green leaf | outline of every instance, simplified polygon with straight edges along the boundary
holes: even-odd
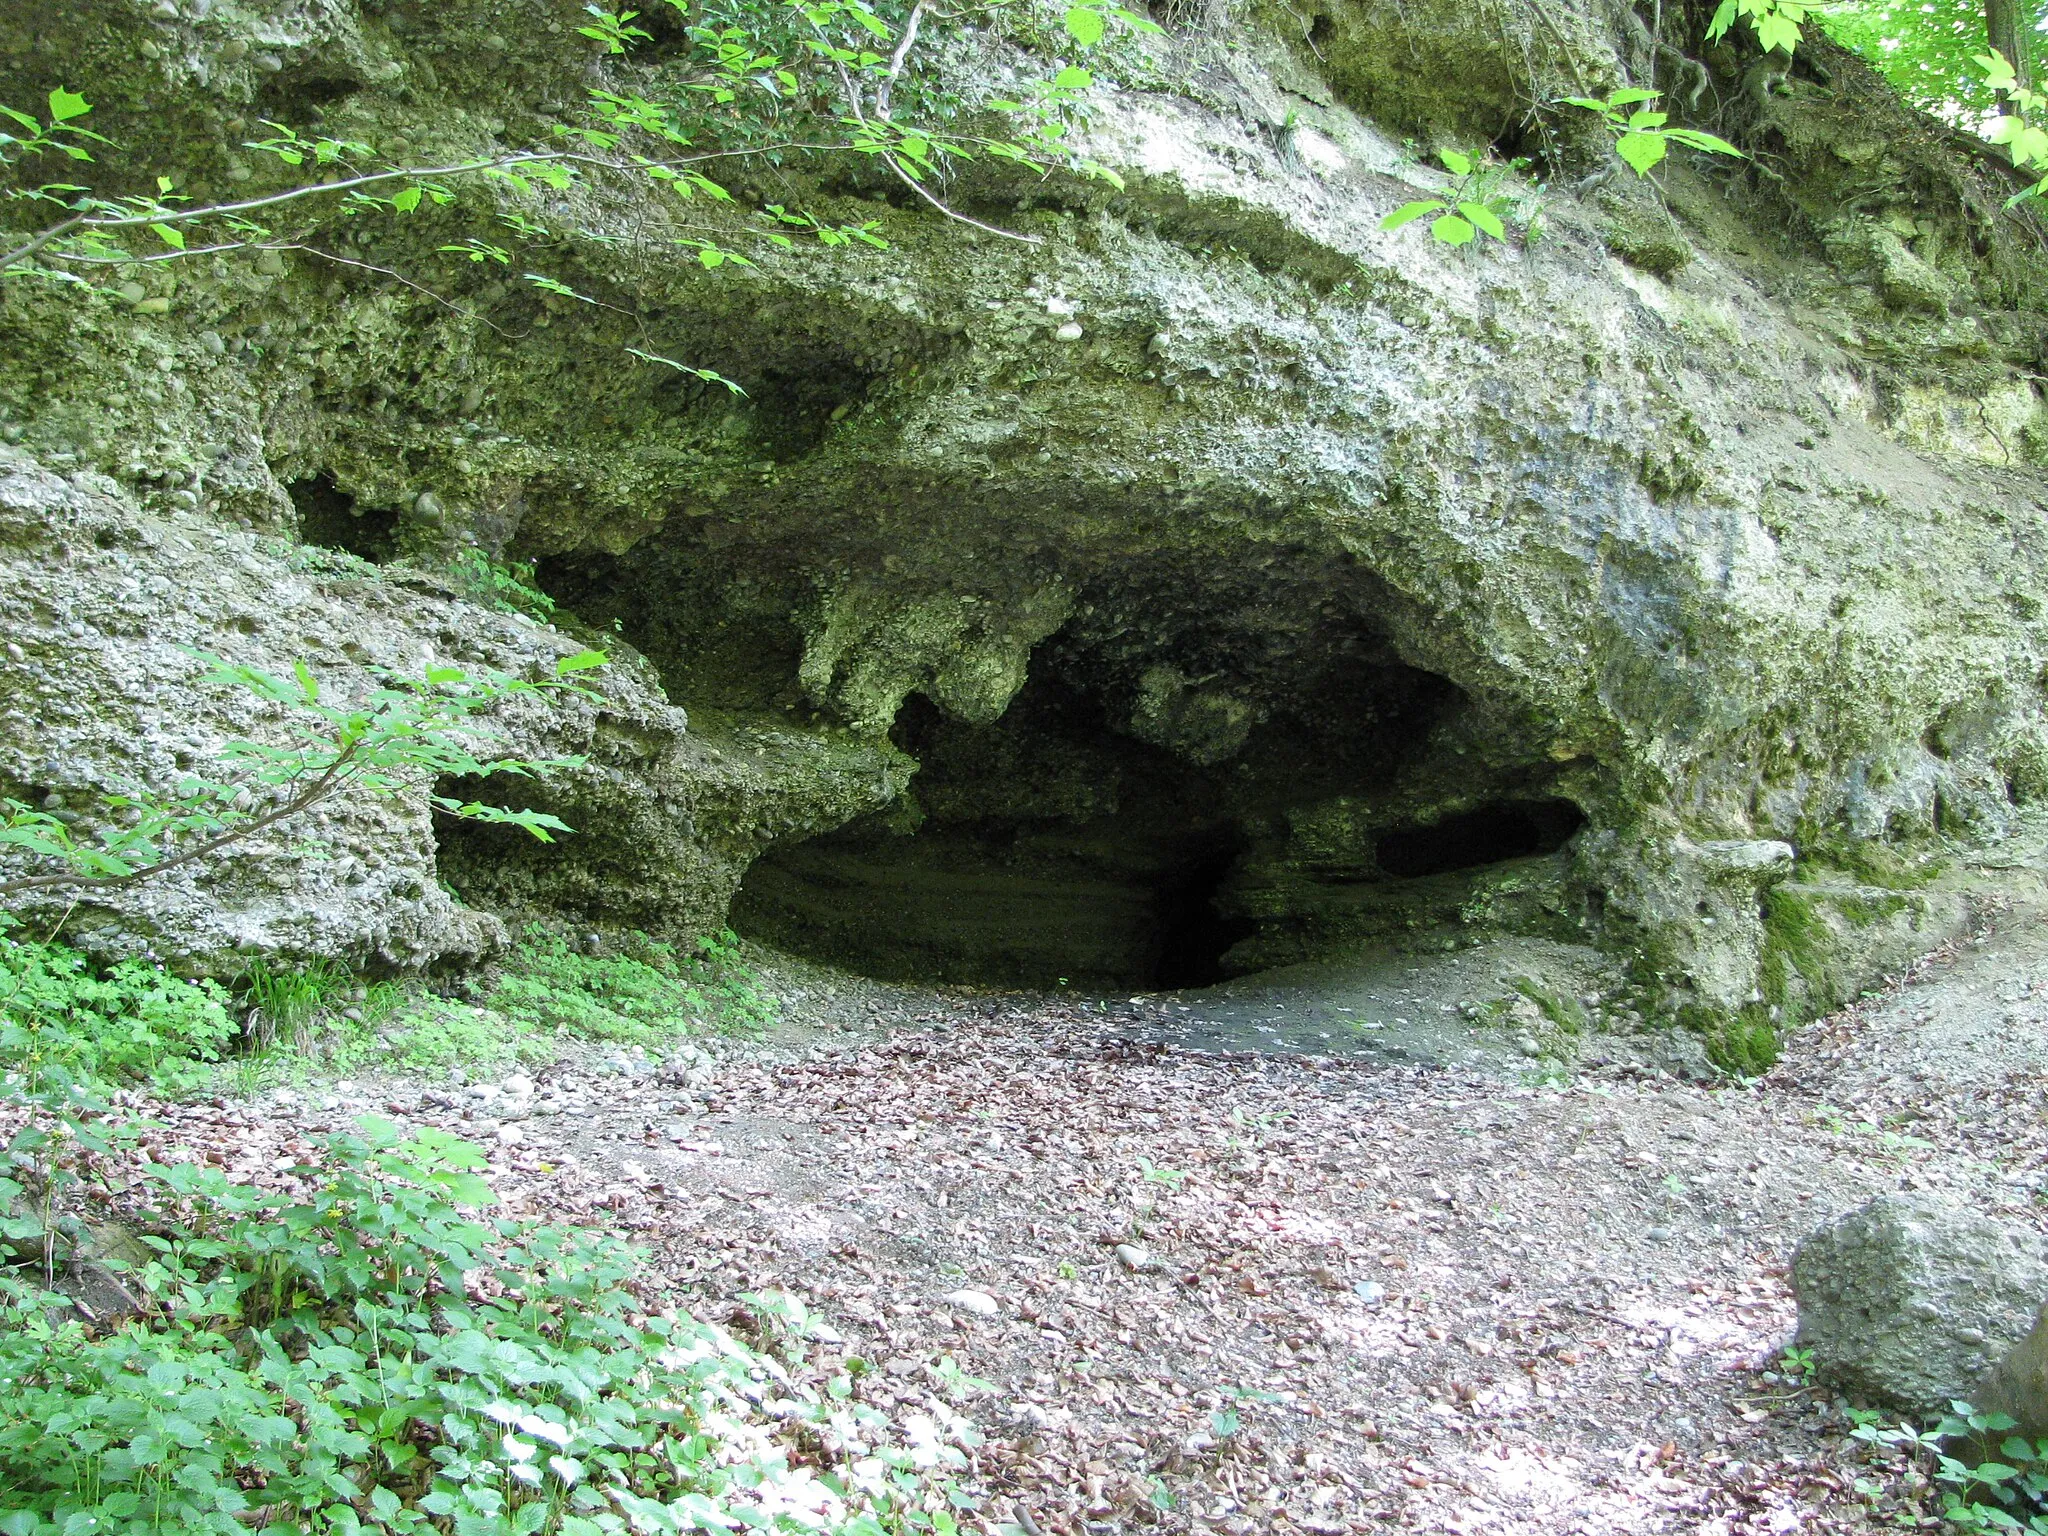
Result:
[[[1388,231],[1395,230],[1420,217],[1443,210],[1449,205],[1439,199],[1412,201],[1386,216],[1381,222],[1380,229]]]
[[[1740,158],[1748,158],[1744,151],[1727,141],[1704,131],[1687,128],[1673,128],[1665,130],[1664,136],[1668,139],[1698,150],[1724,154]]]
[[[573,655],[559,659],[555,664],[555,674],[558,678],[585,671],[596,669],[608,664],[609,658],[606,653],[593,649],[587,649]]]
[[[1505,240],[1506,231],[1501,219],[1489,208],[1472,200],[1458,203],[1458,212],[1480,230],[1496,239]]]
[[[1444,166],[1456,176],[1469,176],[1475,167],[1472,158],[1458,151],[1445,149],[1439,151],[1439,157]]]
[[[1724,36],[1738,17],[1737,0],[1721,0],[1706,31],[1706,39],[1713,42]]]
[[[1056,88],[1063,91],[1084,91],[1093,85],[1094,77],[1090,71],[1079,66],[1068,66],[1061,69],[1055,77],[1053,83]]]
[[[422,200],[423,192],[422,188],[415,186],[403,189],[392,198],[391,205],[396,212],[410,214],[418,208]]]
[[[51,91],[48,100],[51,117],[53,124],[65,123],[89,113],[91,109],[90,103],[81,95],[64,88],[60,87]]]
[[[1468,244],[1474,240],[1476,232],[1474,226],[1465,219],[1456,214],[1446,213],[1431,224],[1431,237],[1444,245],[1456,247]]]
[[[1101,41],[1105,32],[1105,24],[1101,13],[1092,7],[1082,5],[1069,8],[1065,13],[1064,22],[1066,30],[1076,43],[1085,48],[1092,47]]]
[[[1767,52],[1782,50],[1789,55],[1795,52],[1802,35],[1799,25],[1783,14],[1776,11],[1754,18],[1758,44]]]
[[[1630,132],[1622,135],[1616,143],[1617,154],[1642,178],[1668,154],[1668,146],[1663,134]]]
[[[178,250],[185,250],[186,240],[183,234],[174,227],[163,223],[154,223],[149,228],[167,245]]]
[[[1656,90],[1638,87],[1630,87],[1615,91],[1608,99],[1608,104],[1613,107],[1619,107],[1657,99],[1662,93]]]

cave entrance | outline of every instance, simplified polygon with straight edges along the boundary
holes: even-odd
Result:
[[[1243,829],[1208,775],[1112,730],[1094,699],[1040,678],[1028,684],[1000,723],[979,729],[948,720],[920,696],[905,704],[892,735],[921,765],[911,792],[888,811],[816,838],[772,849],[753,864],[735,899],[732,922],[739,931],[796,952],[880,977],[1049,989],[1071,987],[1158,990],[1204,985],[1224,979],[1224,955],[1251,927],[1226,910],[1225,890],[1247,842]]]

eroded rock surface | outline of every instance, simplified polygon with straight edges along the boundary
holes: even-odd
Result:
[[[172,641],[341,669],[442,654],[516,668],[578,643],[467,601],[432,574],[464,550],[526,560],[580,625],[623,641],[606,705],[516,727],[594,766],[540,792],[580,833],[560,854],[435,830],[418,804],[337,812],[330,866],[260,849],[215,890],[166,886],[93,920],[193,954],[249,944],[413,965],[477,954],[520,906],[682,929],[739,913],[762,936],[885,971],[1008,981],[1173,985],[1390,942],[1440,947],[1499,932],[1597,946],[1629,968],[1647,1009],[1708,1025],[1728,1058],[1965,920],[1963,898],[1925,895],[1913,857],[1940,836],[1993,841],[2048,783],[2041,691],[2040,284],[2031,257],[1997,229],[1991,172],[1939,159],[1855,60],[1742,97],[1745,130],[1784,167],[1771,185],[1671,169],[1669,199],[1552,189],[1543,240],[1452,252],[1380,218],[1444,180],[1403,151],[1402,133],[1484,139],[1514,103],[1640,76],[1649,39],[1593,7],[1519,41],[1460,13],[1344,4],[1300,42],[1276,20],[1174,39],[1097,103],[1086,141],[1126,186],[973,173],[952,190],[961,207],[1037,242],[998,240],[872,181],[763,172],[718,229],[741,244],[758,203],[877,223],[893,248],[802,249],[711,272],[674,254],[682,212],[543,195],[550,269],[602,304],[554,299],[436,255],[438,227],[333,219],[358,261],[434,275],[434,296],[301,249],[245,264],[209,259],[0,294],[0,401],[13,454],[5,558],[16,612],[0,757],[8,792],[67,803],[240,727],[229,705],[185,693]],[[558,47],[580,13],[536,0],[517,6],[298,5],[153,17],[105,6],[0,20],[0,83],[11,93],[92,77],[107,128],[141,121],[195,196],[267,183],[239,144],[253,112],[450,156],[519,140],[588,88],[665,89],[664,56],[589,59]],[[1039,63],[1002,36],[952,40],[941,67],[971,102]],[[634,360],[627,347],[719,368],[746,398]],[[1560,166],[1591,152],[1561,128]]]

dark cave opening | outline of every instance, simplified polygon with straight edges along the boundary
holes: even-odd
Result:
[[[832,832],[769,849],[752,865],[734,901],[733,925],[744,934],[873,976],[1029,988],[1077,987],[1156,990],[1205,985],[1224,979],[1224,953],[1251,929],[1225,910],[1221,898],[1247,844],[1241,828],[1203,773],[1112,730],[1098,698],[1041,676],[1032,680],[997,725],[973,727],[949,719],[920,695],[905,702],[891,736],[921,764],[910,794],[899,805]]]
[[[290,482],[285,488],[297,512],[300,542],[343,552],[380,564],[392,559],[397,552],[399,514],[393,509],[364,508],[355,498],[340,490],[331,474],[324,473]]]
[[[1430,825],[1388,833],[1377,839],[1375,860],[1384,874],[1403,879],[1445,874],[1561,850],[1585,821],[1584,813],[1571,801],[1554,799],[1496,803],[1444,818]]]
[[[1226,912],[1222,900],[1224,890],[1238,866],[1245,848],[1241,836],[1208,839],[1186,862],[1177,866],[1157,887],[1158,955],[1150,986],[1153,990],[1175,990],[1216,985],[1229,977],[1224,958],[1234,945],[1253,934],[1256,924],[1248,918]]]

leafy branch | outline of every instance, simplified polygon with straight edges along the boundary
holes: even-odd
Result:
[[[1669,125],[1669,115],[1648,105],[1662,93],[1644,88],[1624,88],[1605,98],[1565,97],[1563,103],[1594,113],[1615,139],[1615,152],[1641,179],[1666,158],[1671,144],[1744,159],[1748,158],[1740,148],[1717,136],[1697,129]]]
[[[1747,19],[1753,28],[1759,45],[1766,53],[1782,49],[1789,57],[1795,51],[1803,36],[1802,25],[1815,7],[1806,0],[1721,0],[1706,32],[1707,42],[1718,41],[1734,27],[1738,20]]]
[[[230,783],[188,777],[167,793],[146,790],[102,796],[101,803],[114,819],[87,839],[77,836],[68,817],[12,799],[0,803],[0,844],[61,867],[0,882],[0,899],[48,889],[93,890],[133,884],[210,857],[351,789],[386,798],[412,792],[424,777],[528,776],[581,765],[581,757],[531,758],[487,755],[503,736],[476,717],[511,696],[564,690],[595,698],[573,678],[606,663],[604,653],[588,650],[557,661],[553,677],[537,683],[489,672],[474,675],[455,667],[431,667],[419,680],[390,676],[359,703],[336,703],[324,697],[318,680],[302,661],[289,677],[195,652],[212,666],[204,681],[239,688],[287,712],[293,727],[284,746],[237,739],[222,749],[222,758],[247,770]],[[522,828],[544,842],[571,829],[552,815],[435,795],[429,801],[436,810],[465,819]]]
[[[1996,50],[1975,60],[1986,74],[1987,83],[2006,107],[1984,134],[1991,143],[2004,145],[2015,167],[2023,171],[2048,172],[2048,130],[2041,127],[2041,117],[2048,100],[2019,79],[2012,63]],[[2025,199],[2041,196],[2043,183],[2038,179],[2006,202],[2008,207]]]

